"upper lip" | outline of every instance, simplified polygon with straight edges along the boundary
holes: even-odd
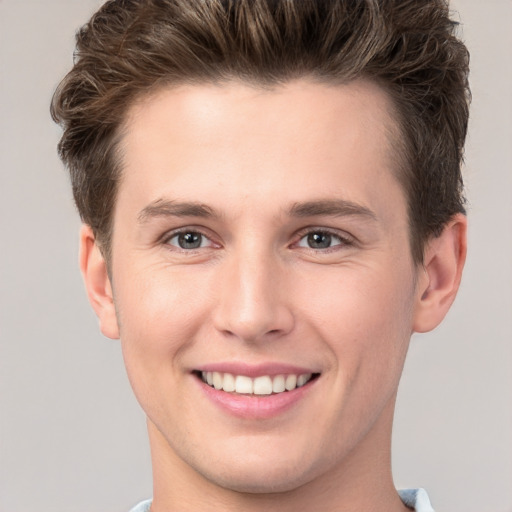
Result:
[[[289,364],[274,362],[255,364],[250,364],[238,362],[221,362],[217,363],[205,364],[195,368],[195,371],[204,372],[210,372],[229,373],[235,375],[241,375],[253,378],[260,376],[270,376],[294,374],[298,375],[305,374],[321,373],[313,369]]]

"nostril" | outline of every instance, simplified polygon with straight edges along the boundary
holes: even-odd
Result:
[[[279,337],[287,334],[294,328],[294,317],[288,305],[276,301],[271,301],[253,297],[254,294],[249,294],[245,297],[241,296],[236,301],[232,296],[228,296],[218,304],[215,310],[213,321],[217,331],[229,338],[237,338],[248,342],[261,341],[268,339],[275,340]]]

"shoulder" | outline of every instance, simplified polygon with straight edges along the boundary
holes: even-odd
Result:
[[[149,512],[151,507],[152,499],[141,502],[129,511],[132,512]]]
[[[429,499],[427,492],[421,488],[416,489],[406,489],[398,491],[400,497],[405,505],[411,508],[416,512],[434,512]]]

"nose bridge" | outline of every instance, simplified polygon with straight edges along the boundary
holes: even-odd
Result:
[[[248,244],[235,250],[225,263],[223,274],[221,299],[218,305],[216,319],[216,327],[221,331],[245,341],[255,341],[285,334],[293,328],[293,316],[286,297],[286,278],[277,255],[269,248]]]

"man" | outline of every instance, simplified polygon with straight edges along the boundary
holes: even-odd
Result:
[[[397,389],[411,334],[431,330],[441,322],[456,295],[465,258],[466,232],[460,166],[468,116],[467,51],[454,36],[447,5],[441,0],[420,2],[247,0],[120,0],[107,2],[78,34],[75,66],[56,91],[51,112],[65,129],[59,150],[71,173],[75,199],[84,223],[81,234],[81,267],[89,297],[106,337],[120,338],[129,379],[147,418],[153,465],[154,497],[135,511],[250,510],[393,511],[432,510],[424,491],[395,492],[390,461],[391,426]]]

